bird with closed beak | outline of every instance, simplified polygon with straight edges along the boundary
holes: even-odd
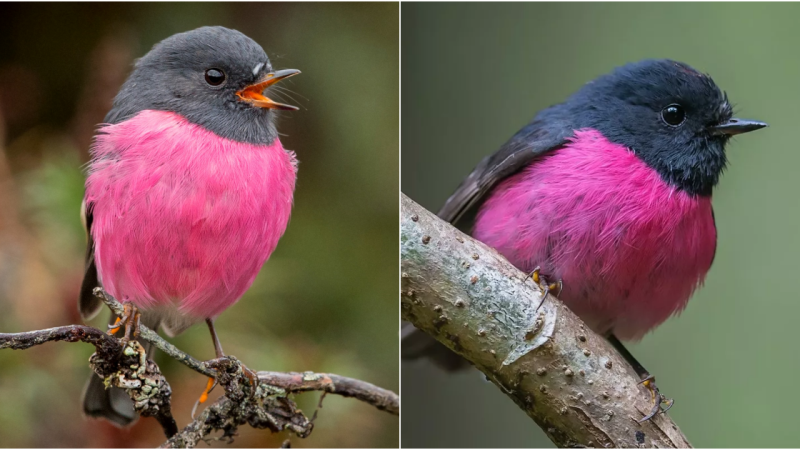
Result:
[[[725,149],[732,136],[764,128],[766,123],[735,118],[727,96],[710,77],[683,63],[670,60],[647,60],[628,64],[588,83],[563,103],[544,109],[495,153],[483,159],[438,212],[439,217],[471,232],[472,236],[494,248],[518,268],[532,275],[545,291],[558,290],[558,297],[597,333],[607,337],[633,367],[652,395],[653,405],[644,422],[673,404],[658,391],[653,376],[621,345],[621,340],[635,340],[683,309],[696,288],[702,284],[715,256],[717,234],[711,200],[712,192],[727,164]],[[428,336],[406,325],[403,331],[403,357],[429,356],[449,368],[461,367],[463,361]]]

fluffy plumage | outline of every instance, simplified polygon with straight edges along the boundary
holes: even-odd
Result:
[[[224,139],[174,113],[144,110],[129,120],[101,128],[92,151],[93,160],[86,185],[86,201],[94,205],[92,232],[95,243],[95,259],[100,281],[107,291],[118,299],[131,301],[144,310],[176,304],[181,315],[197,321],[215,317],[234,303],[250,286],[262,265],[274,249],[288,224],[296,175],[296,161],[292,152],[285,151],[277,138],[270,145],[255,145]]]
[[[638,339],[647,331],[683,309],[695,288],[703,281],[713,259],[716,245],[716,234],[710,198],[692,196],[663,182],[659,174],[624,147],[610,142],[597,131],[589,129],[576,132],[564,147],[541,156],[519,172],[506,179],[497,186],[480,209],[472,236],[496,249],[518,268],[528,272],[539,266],[551,277],[563,280],[564,288],[559,297],[594,330],[602,334],[613,334],[622,339]]]
[[[273,69],[262,47],[242,33],[221,27],[205,27],[166,38],[137,62],[131,75],[125,82],[96,137],[89,166],[84,207],[88,238],[85,276],[78,305],[83,318],[90,318],[102,310],[102,303],[91,292],[99,284],[119,300],[132,302],[142,309],[142,324],[176,335],[195,322],[214,318],[241,298],[275,248],[289,221],[297,167],[294,153],[283,149],[274,124],[274,111],[245,102],[236,93],[265,79]],[[84,393],[84,411],[91,416],[103,417],[122,426],[137,419],[131,401],[123,391],[106,389],[93,374]],[[224,74],[222,82],[209,82],[208,73]]]
[[[676,312],[682,311],[695,288],[702,282],[713,260],[716,243],[716,231],[710,197],[726,165],[725,146],[732,135],[763,128],[764,123],[733,118],[729,100],[710,77],[680,62],[668,60],[645,60],[618,68],[587,83],[564,102],[541,111],[495,153],[483,159],[441,208],[438,215],[496,249],[518,267],[530,273],[537,265],[550,280],[563,279],[564,289],[559,297],[598,333],[635,340]],[[412,358],[427,354],[449,369],[457,367],[452,358],[443,359],[441,349],[432,338],[423,339],[404,329],[403,357]]]

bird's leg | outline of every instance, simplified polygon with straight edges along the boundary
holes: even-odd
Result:
[[[541,267],[537,266],[527,277],[530,278],[536,283],[543,292],[542,299],[539,306],[544,303],[544,302],[551,291],[557,291],[556,296],[560,295],[563,287],[562,279],[551,283],[545,276],[541,274]]]
[[[115,321],[113,325],[109,325],[108,335],[115,335],[117,331],[118,331],[120,327],[121,317],[117,316]]]
[[[208,318],[206,321],[214,343],[216,358],[221,358],[225,357],[223,350],[214,326],[212,319]],[[252,387],[251,392],[251,399],[254,395],[258,384],[257,374],[253,371],[242,364],[242,368]],[[209,378],[206,388],[199,399],[198,403],[204,403],[207,399],[209,394],[216,384],[215,378]]]
[[[642,423],[652,418],[661,412],[665,412],[671,408],[674,404],[674,400],[668,398],[661,394],[655,383],[655,377],[648,372],[613,334],[606,338],[633,368],[634,370],[641,379],[639,383],[645,386],[651,392],[651,401],[653,404],[650,412],[637,422]],[[661,405],[665,405],[664,409]]]
[[[224,355],[218,336],[214,327],[212,319],[208,318],[206,322],[210,331],[212,339],[214,344],[216,357],[219,358],[223,357]],[[216,381],[213,377],[209,377],[206,387],[195,406],[196,409],[197,404],[203,403],[207,400],[208,396],[213,389],[216,385]],[[194,408],[191,416],[194,417]]]
[[[206,319],[206,322],[210,331],[211,336],[214,344],[215,350],[216,358],[221,358],[225,356],[220,342],[213,323],[213,320],[209,318],[210,319]]]

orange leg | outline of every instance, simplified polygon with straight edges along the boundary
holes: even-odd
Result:
[[[215,380],[216,379],[209,377],[206,388],[205,389],[201,395],[198,402],[202,404],[203,403],[208,399],[209,394],[213,388],[215,384]]]
[[[111,326],[108,332],[108,334],[113,335],[115,335],[118,330],[120,329],[121,325],[120,326],[121,318],[117,317],[115,321],[114,325]]]
[[[225,356],[223,351],[214,326],[213,321],[211,318],[205,320],[211,334],[215,349],[216,358],[222,358]],[[243,365],[241,366],[253,389],[251,389],[251,399],[255,396],[256,389],[258,385],[258,378],[256,373],[252,370]],[[201,396],[198,403],[202,403],[206,401],[209,394],[215,384],[215,380],[210,377],[206,389]]]

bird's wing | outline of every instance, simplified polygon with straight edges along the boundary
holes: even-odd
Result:
[[[483,159],[446,202],[438,214],[440,218],[464,229],[469,227],[478,206],[497,183],[521,169],[536,157],[563,146],[574,133],[571,121],[567,118],[562,119],[556,116],[562,112],[562,108],[551,108],[540,113],[535,120],[522,129],[500,148],[496,153]],[[401,355],[405,359],[414,359],[425,356],[447,370],[456,370],[469,365],[464,360],[429,336],[409,324],[405,324],[403,328],[401,339],[402,345]]]
[[[94,259],[94,243],[91,231],[93,219],[93,203],[87,203],[85,198],[81,205],[81,217],[87,236],[87,247],[85,263],[85,273],[80,292],[78,305],[80,313],[83,319],[88,320],[95,316],[100,310],[102,306],[102,301],[94,295],[93,290],[100,285]]]
[[[474,210],[482,201],[488,192],[500,181],[521,169],[536,157],[564,145],[574,131],[567,120],[560,120],[540,114],[538,118],[523,128],[500,148],[497,152],[483,159],[450,197],[438,213],[439,218],[454,224],[462,223],[474,216]]]

